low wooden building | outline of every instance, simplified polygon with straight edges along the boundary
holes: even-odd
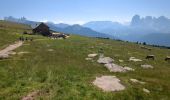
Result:
[[[35,28],[31,31],[33,31],[33,34],[39,34],[45,36],[50,36],[52,33],[51,34],[50,29],[46,24],[42,23],[40,24]]]

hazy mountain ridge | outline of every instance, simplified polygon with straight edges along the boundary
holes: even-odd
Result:
[[[62,23],[56,24],[55,24],[52,22],[46,22],[46,23],[50,28],[50,29],[55,31],[60,32],[71,34],[76,34],[84,36],[93,37],[99,37],[108,38],[108,37],[113,39],[114,38],[113,36],[98,32],[95,31],[89,28],[84,27],[79,25],[70,25]],[[29,25],[33,28],[37,26],[40,22],[30,21],[25,18],[26,17],[19,18],[15,18],[11,16],[7,17],[5,17],[4,20],[13,22],[25,24]]]
[[[158,17],[158,18],[150,16],[143,17],[143,18],[138,15],[135,15],[130,22],[130,24],[128,25],[124,25],[117,22],[105,21],[95,21],[89,22],[83,25],[84,26],[90,28],[91,28],[96,31],[104,33],[115,36],[116,37],[123,40],[132,41],[138,41],[145,42],[145,41],[151,44],[156,44],[170,46],[170,19],[167,18],[163,16]],[[162,37],[160,38],[156,36],[155,36],[153,35],[158,35]],[[165,39],[165,40],[163,39],[164,37]]]
[[[58,24],[55,24],[51,22],[46,22],[46,23],[50,28],[52,30],[59,32],[70,33],[75,34],[92,37],[108,37],[113,39],[114,38],[130,41],[136,42],[137,41],[142,42],[146,42],[150,44],[152,44],[170,46],[170,19],[167,18],[163,16],[157,18],[150,16],[143,17],[143,18],[138,15],[135,15],[132,19],[129,25],[124,25],[117,22],[107,21],[95,21],[89,22],[81,26],[82,25],[70,25],[62,23]],[[33,27],[34,27],[41,22],[30,21],[23,17],[24,18],[16,19],[18,18],[9,17],[5,17],[4,20],[31,25]]]

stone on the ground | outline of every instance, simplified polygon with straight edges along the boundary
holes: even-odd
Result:
[[[5,59],[9,58],[9,55],[7,54],[0,54],[0,59]]]
[[[126,70],[121,66],[117,65],[113,63],[109,63],[104,65],[110,72],[126,72]]]
[[[151,69],[155,68],[151,65],[144,64],[146,65],[141,65],[142,68],[146,69],[151,68]]]
[[[125,88],[126,87],[121,84],[119,79],[114,76],[103,76],[101,77],[97,77],[95,81],[92,83],[99,88],[101,88],[103,91],[108,92],[121,91],[125,89]]]
[[[12,55],[16,55],[17,53],[13,51],[10,51],[9,54]]]
[[[129,67],[125,67],[123,68],[127,71],[134,71],[134,69]]]
[[[124,62],[124,60],[119,60],[119,62]]]
[[[146,93],[150,93],[150,91],[148,89],[144,88],[143,87],[143,91]]]
[[[90,49],[94,49],[94,46],[91,46]]]
[[[93,60],[93,58],[85,58],[85,60]]]
[[[143,61],[140,59],[136,59],[135,57],[131,57],[130,56],[129,61],[139,62]]]
[[[26,51],[22,51],[17,53],[19,55],[31,53]]]
[[[97,56],[99,54],[94,53],[96,54],[89,54],[88,56],[89,58],[93,58]]]
[[[108,57],[101,57],[96,61],[101,64],[105,64],[112,63],[114,60],[112,58]]]
[[[49,52],[55,51],[52,49],[48,49]]]
[[[145,84],[145,82],[140,81],[136,79],[130,79],[130,81],[134,83]]]

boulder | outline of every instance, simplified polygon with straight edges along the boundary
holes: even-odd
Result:
[[[113,76],[103,76],[101,77],[97,77],[95,81],[93,81],[93,84],[104,91],[107,92],[121,91],[125,89],[125,85],[124,87],[120,82],[120,81],[117,77]]]
[[[126,70],[121,66],[117,65],[113,63],[107,63],[109,64],[105,64],[105,67],[111,72],[126,72]]]
[[[130,81],[134,83],[145,84],[145,82],[140,81],[136,79],[130,79]]]
[[[93,60],[93,58],[85,58],[85,60],[89,60],[87,61],[92,60]]]
[[[114,60],[112,58],[108,57],[101,57],[96,61],[101,64],[105,64],[112,63]]]
[[[120,63],[121,61],[121,63],[125,61],[123,60],[119,60]]]
[[[9,55],[7,54],[0,54],[0,59],[5,59],[9,58]]]
[[[134,69],[129,67],[125,67],[123,68],[127,71],[134,71]]]
[[[146,69],[151,68],[151,69],[155,68],[151,65],[144,64],[146,65],[141,65],[142,68]]]
[[[97,56],[99,54],[89,54],[88,56],[89,58],[93,58]]]
[[[144,88],[143,89],[144,92],[149,94],[150,92],[148,89]]]
[[[130,56],[129,61],[139,62],[143,61],[140,59],[136,59],[135,57],[131,57]]]

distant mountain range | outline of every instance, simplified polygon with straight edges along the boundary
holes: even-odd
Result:
[[[147,42],[150,44],[156,44],[161,45],[170,46],[170,19],[167,18],[163,16],[156,18],[151,16],[147,16],[143,18],[142,19],[139,15],[135,15],[132,19],[129,25],[124,25],[117,22],[105,21],[96,21],[88,22],[82,26],[90,28],[98,32],[100,32],[115,36],[116,37],[123,40],[132,41]]]
[[[98,37],[109,38],[113,39],[114,37],[114,36],[102,33],[101,32],[97,32],[89,28],[84,27],[79,25],[70,25],[62,23],[56,24],[55,24],[51,22],[46,22],[46,23],[50,28],[52,30],[57,32],[61,32],[71,34],[75,34],[84,36],[93,37]],[[11,16],[8,17],[6,17],[3,19],[7,21],[11,21],[13,22],[25,24],[29,25],[33,28],[34,28],[40,23],[42,22],[30,21],[23,17],[21,18],[15,18]]]
[[[124,25],[120,23],[116,22],[108,21],[95,21],[89,22],[83,25],[70,25],[62,23],[58,24],[55,24],[51,22],[47,22],[46,24],[51,28],[49,29],[59,32],[70,33],[75,34],[92,37],[102,37],[106,38],[106,37],[119,39],[136,42],[136,41],[141,42],[146,42],[150,44],[152,44],[170,46],[170,19],[167,18],[163,16],[157,18],[150,16],[143,17],[143,18],[138,15],[135,15],[129,23],[129,25]],[[31,25],[33,27],[37,27],[35,26],[41,22],[31,21],[30,21],[23,17],[18,19],[11,16],[9,17],[5,17],[4,20],[20,23]]]

